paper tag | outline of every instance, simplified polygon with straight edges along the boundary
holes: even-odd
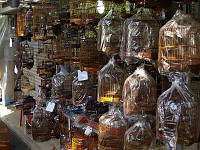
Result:
[[[46,108],[46,111],[53,112],[55,105],[56,104],[52,102],[48,102],[48,104]]]
[[[88,136],[89,135],[92,133],[92,127],[88,126],[87,126],[85,131],[84,134]]]
[[[60,73],[63,74],[65,76],[67,73],[67,69],[62,65],[60,65],[60,70],[61,68]]]
[[[78,70],[78,81],[81,81],[88,80],[88,72],[86,71],[82,71]]]

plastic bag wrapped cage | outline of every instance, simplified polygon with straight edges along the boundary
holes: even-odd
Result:
[[[200,26],[191,16],[186,14],[182,11],[181,10],[177,10],[174,16],[160,29],[159,36],[159,53],[158,58],[159,72],[162,74],[166,74],[173,71],[191,71],[194,73],[199,73],[200,69],[200,50],[199,52],[200,44]]]
[[[140,59],[148,59],[155,60],[157,59],[158,47],[158,42],[159,32],[160,26],[157,21],[154,17],[151,9],[142,7],[137,9],[137,13],[131,17],[127,19],[124,23],[123,29],[122,42],[120,50],[120,55],[121,59],[125,61],[126,63],[131,64],[137,63]]]
[[[118,15],[116,11],[115,11],[113,7],[108,13],[98,24],[98,29],[97,46],[99,51],[101,51],[105,52],[108,56],[115,55],[119,53],[121,41],[122,35],[122,30],[124,19]]]
[[[154,150],[156,145],[156,140],[155,135],[151,128],[149,123],[147,122],[145,118],[142,118],[145,116],[140,116],[137,122],[132,126],[125,132],[124,141],[124,150]]]
[[[100,71],[98,75],[98,101],[101,102],[120,102],[122,99],[122,91],[124,82],[127,77],[127,75],[125,71],[120,67],[116,64],[114,57],[113,57],[109,60],[108,64],[103,67]]]
[[[176,72],[178,73],[174,73],[170,74],[170,77],[172,81],[172,83],[171,87],[162,94],[159,96],[157,106],[157,127],[156,131],[157,135],[157,138],[164,142],[168,150],[169,149],[176,149],[177,144],[187,146],[191,145],[197,141],[199,134],[199,106],[200,102],[198,98],[188,89],[184,82],[183,78],[183,74]]]
[[[133,74],[128,77],[124,83],[123,90],[123,106],[124,114],[128,116],[136,114],[142,114],[142,112],[145,112],[147,114],[151,113],[155,113],[156,108],[157,104],[157,86],[156,82],[154,78],[148,74],[148,72],[144,70],[144,66],[140,66],[135,70]]]

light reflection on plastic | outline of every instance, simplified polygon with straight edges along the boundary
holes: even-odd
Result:
[[[12,42],[12,38],[10,38],[10,42],[9,46],[12,47],[13,46]]]
[[[102,0],[98,0],[97,3],[97,10],[101,15],[103,13],[105,8]]]

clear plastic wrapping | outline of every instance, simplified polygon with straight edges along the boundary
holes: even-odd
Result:
[[[89,72],[85,71],[78,70],[78,74],[77,75],[74,79],[72,83],[72,96],[73,104],[76,105],[84,105],[87,101],[88,96],[91,95],[95,95],[96,91],[91,90],[93,89],[93,85],[95,85],[96,75]]]
[[[122,99],[122,91],[124,82],[127,77],[127,75],[125,71],[116,64],[114,57],[112,57],[108,63],[108,64],[103,67],[100,71],[98,77],[98,101],[101,102],[120,102]]]
[[[160,29],[159,36],[159,51],[158,60],[159,68],[158,68],[160,73],[164,74],[168,73],[172,71],[191,71],[195,73],[199,73],[200,69],[200,50],[199,52],[200,44],[200,26],[191,16],[186,14],[182,11],[181,10],[177,10],[174,16]]]
[[[109,112],[106,113],[101,116],[99,120],[99,130],[98,137],[99,149],[102,150],[121,150],[123,149],[124,141],[124,135],[127,129],[127,123],[122,114],[119,110],[119,108],[115,106],[110,106],[110,108]]]
[[[123,106],[124,114],[128,116],[131,115],[138,114],[142,114],[142,112],[145,112],[146,114],[150,113],[155,112],[157,104],[157,85],[155,79],[151,76],[144,70],[144,66],[141,66],[137,68],[134,73],[127,78],[124,84],[123,91]]]
[[[97,47],[99,48],[99,51],[103,51],[104,52],[109,56],[114,54],[118,54],[120,49],[121,40],[122,36],[122,30],[124,19],[118,15],[116,11],[115,11],[113,7],[104,18],[99,22],[98,27]]]
[[[41,107],[40,107],[37,105],[33,113],[32,124],[31,122],[32,128],[32,136],[33,140],[40,142],[46,141],[50,139],[51,137],[51,131],[49,125],[51,123],[49,118],[46,117],[46,113],[48,113],[46,110]]]
[[[140,116],[137,122],[132,126],[125,132],[124,141],[124,150],[154,150],[156,145],[156,140],[155,135],[151,128],[149,123],[148,123],[144,117]]]
[[[36,106],[33,112],[33,116],[31,124],[32,128],[31,126],[32,132],[32,136],[33,140],[40,142],[46,141],[50,139],[51,137],[51,131],[49,126],[51,122],[49,117],[46,116],[49,116],[49,112],[47,112],[43,106],[45,101],[45,97],[43,93],[40,90],[36,99]]]
[[[120,49],[120,53],[121,59],[126,61],[129,65],[130,64],[138,62],[138,59],[145,58],[155,60],[157,59],[158,47],[158,39],[160,26],[154,17],[151,10],[147,8],[138,8],[136,14],[129,18],[124,22],[123,32],[121,48]]]
[[[157,134],[157,138],[164,142],[168,150],[169,149],[175,149],[178,144],[186,146],[192,145],[197,139],[199,135],[199,100],[187,87],[184,82],[185,82],[185,75],[177,72],[178,73],[171,73],[170,76],[171,81],[172,79],[172,83],[171,87],[162,94],[160,96],[158,100],[157,113],[157,128],[156,132]]]
[[[67,98],[68,99],[72,98],[71,97],[71,87],[69,82],[68,84],[68,77],[66,77],[70,75],[69,74],[67,68],[63,65],[65,64],[59,65],[60,67],[60,72],[54,75],[52,79],[52,89],[55,93],[58,98],[63,97]]]

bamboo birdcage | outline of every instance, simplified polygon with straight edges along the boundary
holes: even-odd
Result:
[[[34,6],[33,11],[33,24],[32,28],[33,38],[35,41],[40,40],[45,40],[47,39],[46,34],[46,29],[45,25],[47,24],[48,16],[49,18],[49,13],[51,9],[51,6],[47,4],[44,3],[44,4]]]
[[[20,37],[27,36],[31,31],[32,22],[31,18],[32,14],[32,10],[31,8],[29,9],[24,8],[18,13],[17,14],[17,35]]]
[[[139,62],[139,60],[143,59],[154,60],[154,62],[157,58],[158,48],[158,39],[159,31],[160,27],[157,21],[154,17],[151,9],[141,7],[143,8],[138,8],[136,14],[129,18],[124,22],[122,43],[121,46],[120,51],[121,59],[128,63],[129,64],[134,64]]]
[[[181,10],[177,10],[175,14],[172,19],[171,19],[160,29],[159,36],[158,68],[160,73],[163,74],[167,74],[170,72],[178,71],[183,72],[191,71],[191,72],[199,74],[200,68],[199,66],[200,62],[200,53],[199,49],[200,45],[200,32],[199,23],[194,20],[191,16],[186,14],[182,11]]]
[[[97,44],[97,39],[96,41],[97,34],[94,28],[94,26],[90,25],[86,25],[84,30],[84,34],[81,40],[81,44],[80,59],[80,63],[82,67],[93,68],[98,68],[97,59],[98,55]]]
[[[53,49],[52,54],[52,61],[58,64],[64,63],[67,59],[67,52],[65,48],[64,47],[64,40],[63,35],[59,35],[61,36],[57,36],[54,40],[53,38],[52,45]]]
[[[30,46],[29,45],[26,40],[26,43],[21,47],[22,49],[22,53],[21,57],[22,61],[22,66],[27,68],[30,69],[33,67],[34,63],[34,48]]]
[[[74,23],[79,25],[88,23],[92,22],[94,23],[98,23],[99,19],[100,21],[101,15],[97,10],[97,2],[92,0],[78,0],[76,1],[70,1],[70,22],[74,22]]]
[[[52,45],[51,43],[47,43],[45,44],[41,43],[41,41],[37,42],[39,43],[38,47],[38,51],[36,55],[36,62],[37,72],[41,78],[43,78],[52,77],[55,72],[55,64],[52,60],[51,56],[52,50]]]

